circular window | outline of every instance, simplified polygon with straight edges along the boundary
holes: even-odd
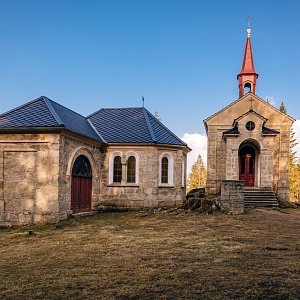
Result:
[[[252,121],[248,121],[246,124],[246,129],[250,131],[253,131],[255,127],[255,123]]]

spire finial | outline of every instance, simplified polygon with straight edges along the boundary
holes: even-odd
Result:
[[[250,16],[248,16],[247,20],[248,24],[247,33],[247,37],[250,38],[251,33],[250,22],[251,18],[250,20]]]
[[[142,96],[142,104],[143,102],[142,107],[144,107],[144,96]]]

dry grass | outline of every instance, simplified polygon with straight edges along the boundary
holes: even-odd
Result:
[[[219,215],[194,215],[163,213],[143,217],[139,212],[115,213],[105,213],[94,216],[69,221],[59,228],[50,225],[6,230],[0,230],[0,299],[192,299],[237,299],[300,299],[300,209],[291,209],[286,211],[268,210],[255,210],[241,216]],[[25,233],[31,228],[37,233],[33,236]]]

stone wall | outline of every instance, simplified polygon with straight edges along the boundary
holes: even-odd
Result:
[[[223,180],[221,184],[221,193],[220,202],[222,209],[229,213],[236,214],[243,214],[244,212],[244,183],[243,181],[233,180]]]
[[[42,222],[56,222],[59,218],[58,193],[59,155],[59,134],[0,134],[0,225],[21,225]]]
[[[79,155],[83,155],[87,157],[91,165],[92,171],[92,210],[96,210],[99,206],[100,184],[101,169],[103,164],[102,160],[104,155],[101,152],[101,144],[95,141],[69,133],[66,132],[60,135],[60,156],[59,163],[60,167],[59,176],[59,194],[58,201],[61,218],[65,218],[72,213],[71,208],[71,183],[73,163]]]
[[[186,159],[187,149],[174,146],[167,147],[159,146],[137,146],[133,145],[127,146],[109,146],[106,153],[100,143],[68,132],[63,131],[59,133],[37,134],[0,134],[0,225],[22,225],[42,222],[46,223],[55,222],[62,220],[72,213],[71,208],[71,189],[72,169],[74,162],[78,156],[83,155],[87,157],[91,165],[92,171],[92,210],[96,210],[101,206],[109,206],[135,208],[154,207],[169,207],[181,203],[185,196]],[[135,153],[138,163],[137,182],[133,184],[123,181],[119,184],[109,183],[109,156],[116,151],[125,155]],[[169,184],[160,184],[160,160],[165,154],[172,158],[173,164],[172,179]],[[181,179],[184,173],[184,180]]]
[[[169,207],[181,203],[185,197],[185,177],[184,180],[184,186],[182,186],[182,160],[184,160],[184,174],[186,174],[186,153],[187,149],[177,147],[147,146],[137,146],[133,145],[127,146],[111,146],[108,147],[105,157],[100,190],[100,202],[101,206],[130,207],[130,208]],[[130,154],[135,155],[138,161],[138,174],[137,182],[133,184],[122,180],[122,183],[113,183],[109,182],[109,175],[110,156],[117,153],[123,157]],[[165,153],[173,156],[173,184],[167,185],[160,184],[159,179],[159,170],[160,158]],[[123,165],[123,175],[126,171],[126,165]]]

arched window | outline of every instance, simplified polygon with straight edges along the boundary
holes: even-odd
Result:
[[[161,161],[161,183],[168,183],[168,159],[167,157],[163,157]]]
[[[122,178],[122,167],[121,158],[120,156],[116,156],[114,159],[113,168],[113,182],[121,182]]]
[[[136,158],[134,156],[130,156],[127,161],[127,182],[130,183],[135,183],[136,181]]]
[[[173,167],[174,169],[173,154],[170,152],[165,152],[160,155],[159,168],[159,185],[162,187],[166,186],[168,187],[172,187],[173,185],[173,176],[174,172]]]
[[[252,92],[251,87],[251,83],[247,82],[246,84],[245,82],[244,89],[244,94],[249,93],[247,92]]]
[[[79,155],[74,162],[74,164],[72,170],[72,174],[73,176],[84,177],[92,177],[92,173],[91,166],[89,160],[83,155]]]

